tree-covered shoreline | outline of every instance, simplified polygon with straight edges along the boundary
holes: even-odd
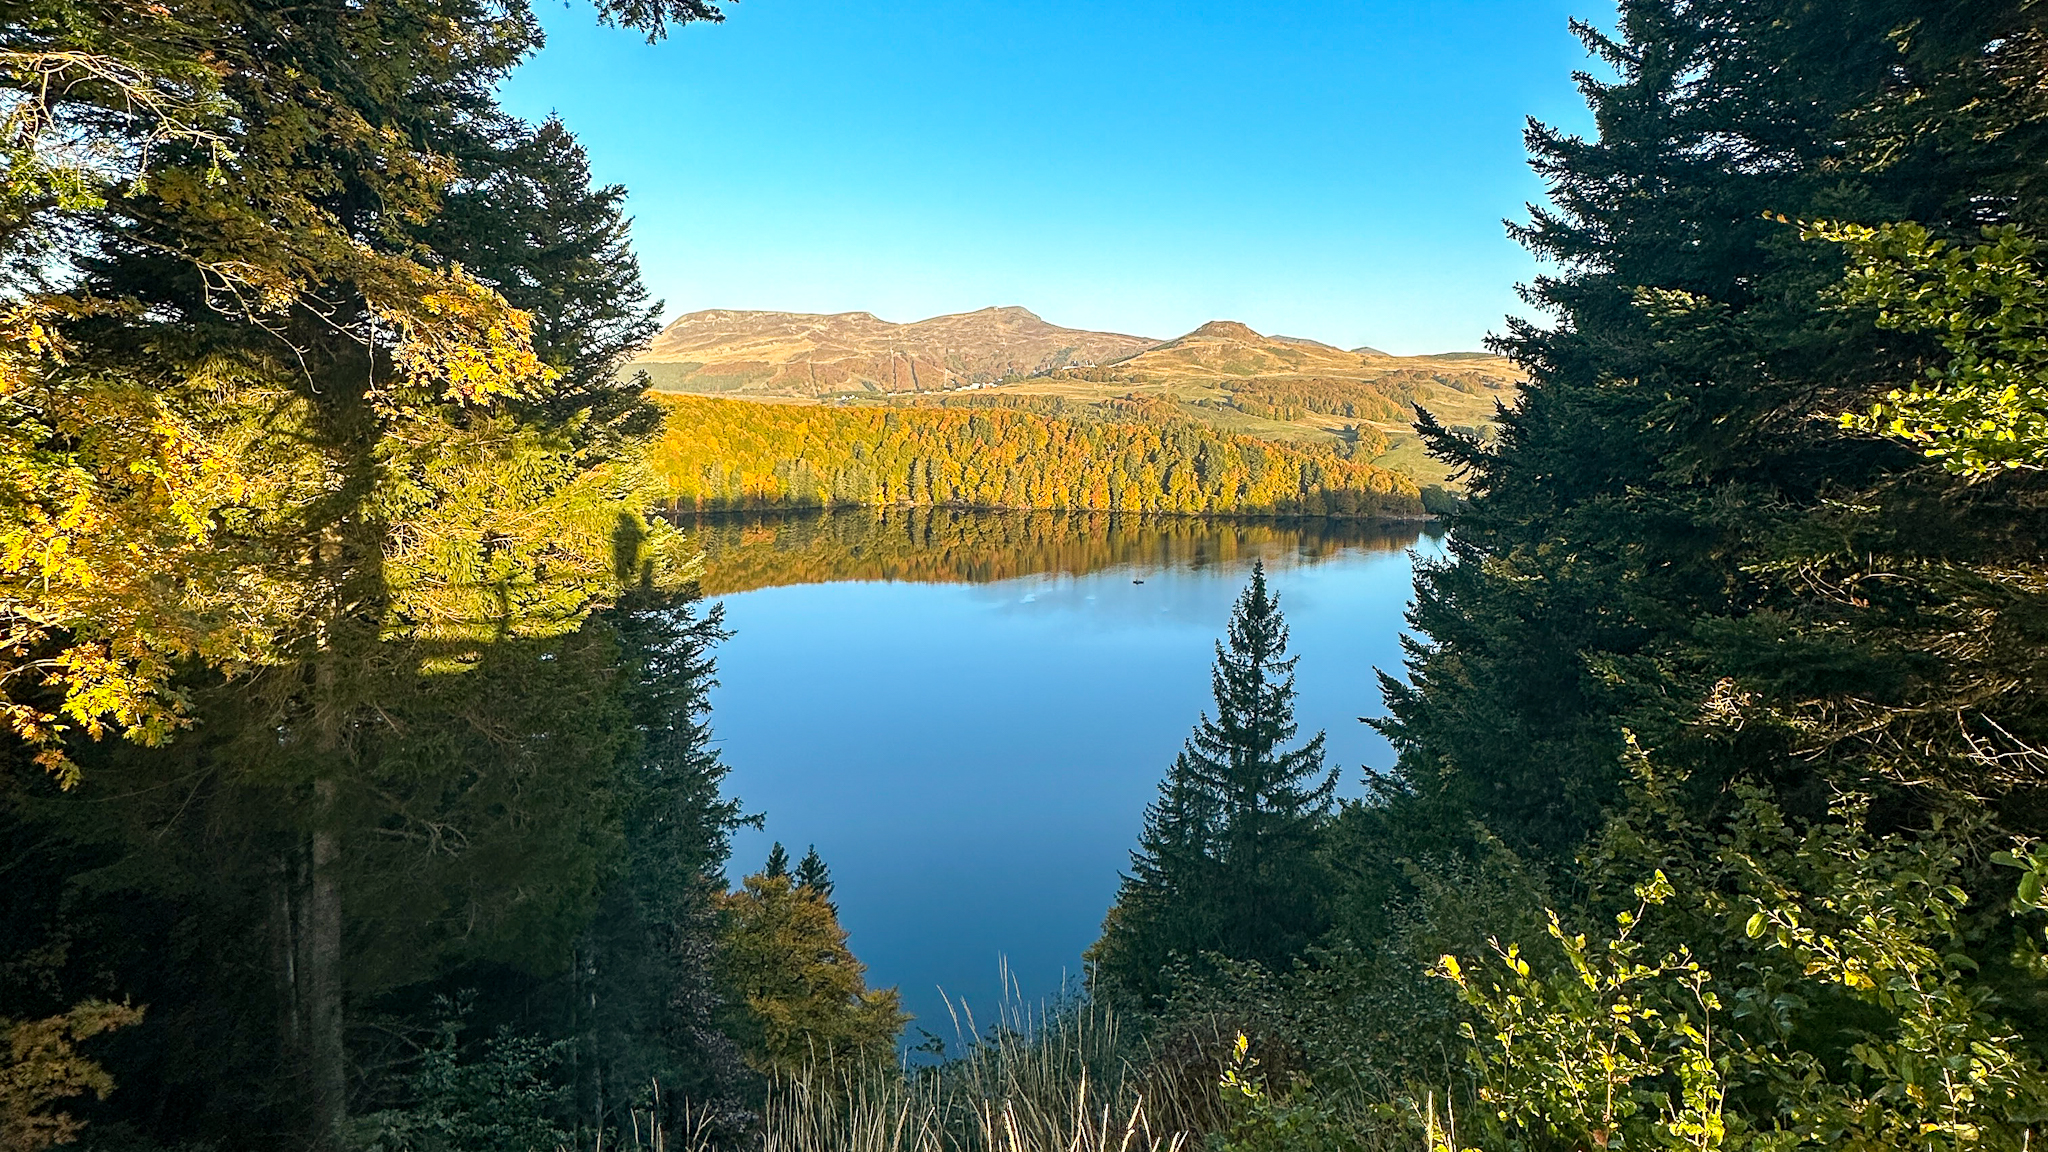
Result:
[[[1191,422],[1131,423],[1068,420],[1019,411],[921,407],[850,408],[662,395],[673,421],[651,456],[674,507],[688,512],[891,505],[1195,514],[1263,514],[1426,519],[1420,488],[1406,476],[1327,452],[1310,452],[1248,437],[1224,435]]]
[[[2048,1123],[2048,266],[2048,6],[2032,0],[1623,0],[1614,32],[1578,28],[1612,77],[1579,77],[1598,134],[1527,131],[1549,197],[1513,233],[1549,265],[1499,344],[1530,380],[1487,436],[1418,423],[1471,493],[1449,516],[1449,556],[1419,572],[1405,674],[1381,676],[1396,763],[1368,772],[1363,800],[1336,801],[1318,738],[1297,741],[1287,629],[1258,569],[1215,653],[1214,703],[1166,776],[1091,964],[1086,995],[900,1066],[895,992],[867,987],[816,853],[727,882],[731,835],[754,817],[729,794],[707,711],[724,627],[690,540],[658,507],[888,505],[910,540],[960,544],[965,558],[916,561],[825,540],[884,573],[1000,566],[939,525],[946,506],[1364,517],[1420,516],[1425,494],[1385,469],[1178,423],[1063,422],[990,407],[847,409],[650,398],[616,368],[652,325],[617,188],[598,187],[567,128],[507,117],[495,86],[539,41],[528,9],[457,0],[320,6],[29,3],[4,21],[0,210],[0,857],[0,1149],[514,1151],[609,1145],[806,1152],[1241,1152],[1909,1149],[2025,1152]],[[650,35],[719,12],[694,0],[618,1],[598,15]],[[1108,527],[1060,564],[1097,563],[1127,545]],[[1046,532],[1025,517],[998,529],[1035,548]]]

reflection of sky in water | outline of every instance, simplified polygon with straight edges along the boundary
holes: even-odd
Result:
[[[733,771],[729,788],[769,818],[765,832],[740,836],[733,873],[755,869],[773,838],[799,853],[814,841],[834,871],[843,921],[875,984],[899,984],[922,1026],[951,1037],[938,987],[983,1009],[997,998],[1000,954],[1030,999],[1052,992],[1095,936],[1160,775],[1205,707],[1212,647],[1249,572],[1250,561],[1200,568],[1117,568],[1079,577],[1030,577],[987,584],[835,583],[759,589],[722,598],[735,636],[721,651],[712,722]],[[1361,764],[1387,765],[1388,746],[1356,718],[1381,710],[1373,668],[1399,668],[1398,638],[1413,572],[1405,551],[1353,551],[1319,562],[1268,559],[1299,660],[1297,717],[1306,734],[1323,728],[1346,795],[1358,794]],[[1441,547],[1425,536],[1417,549],[1434,555]]]

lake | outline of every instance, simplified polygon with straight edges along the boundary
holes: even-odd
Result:
[[[1346,795],[1360,794],[1363,765],[1388,766],[1389,747],[1359,718],[1381,712],[1375,669],[1397,670],[1415,557],[1440,555],[1440,540],[1413,529],[1330,522],[1236,522],[1081,514],[890,511],[687,523],[709,555],[702,583],[735,635],[720,649],[712,721],[731,773],[727,788],[767,822],[737,837],[731,876],[757,870],[775,839],[797,857],[813,843],[831,868],[842,920],[874,986],[898,985],[919,1026],[954,1041],[948,998],[987,1025],[1005,991],[1032,1004],[1078,975],[1081,951],[1095,939],[1159,779],[1210,700],[1208,676],[1216,642],[1255,559],[1264,561],[1299,655],[1297,717],[1305,736],[1323,728]]]

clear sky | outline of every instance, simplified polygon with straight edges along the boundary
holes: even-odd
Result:
[[[872,312],[895,322],[995,305],[1024,305],[1054,323],[1167,338],[1222,317],[1269,332],[1403,353],[1472,349],[1519,305],[1512,289],[1536,269],[1500,226],[1542,191],[1525,164],[1521,136],[1525,116],[1583,131],[1589,122],[1569,77],[1589,63],[1566,17],[1612,23],[1609,0],[1271,0],[1263,5],[1202,0],[739,0],[721,25],[688,25],[651,48],[634,34],[596,27],[584,0],[535,0],[550,41],[503,89],[508,109],[533,119],[557,111],[588,146],[597,179],[627,185],[643,273],[670,316],[705,308]]]

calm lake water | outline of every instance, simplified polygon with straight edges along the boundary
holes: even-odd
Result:
[[[1391,750],[1360,719],[1382,709],[1373,669],[1396,670],[1415,557],[1440,553],[1435,537],[1336,523],[1235,524],[1184,519],[939,511],[710,522],[695,526],[710,555],[704,581],[735,636],[721,649],[712,723],[732,772],[728,785],[767,825],[737,838],[732,875],[757,870],[773,839],[797,856],[814,843],[833,871],[842,921],[873,985],[898,985],[919,1026],[952,1040],[956,1028],[941,992],[986,1025],[1002,997],[1003,964],[1025,1002],[1042,1000],[1079,972],[1081,951],[1094,940],[1160,777],[1205,707],[1214,645],[1255,559],[1264,559],[1299,656],[1297,717],[1305,734],[1324,729],[1347,795],[1361,792],[1361,765],[1387,766]]]

